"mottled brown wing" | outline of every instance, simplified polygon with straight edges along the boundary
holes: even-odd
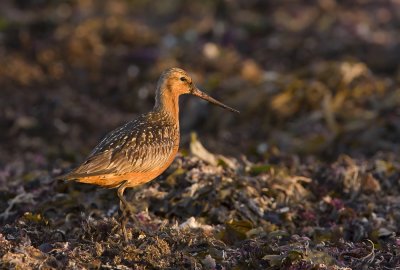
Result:
[[[136,172],[148,172],[156,169],[162,166],[171,156],[179,143],[179,136],[177,127],[170,123],[170,121],[163,121],[159,119],[144,119],[140,118],[130,122],[108,134],[93,151],[86,160],[77,168],[65,176],[64,179],[74,179],[92,176],[117,173],[122,174]]]

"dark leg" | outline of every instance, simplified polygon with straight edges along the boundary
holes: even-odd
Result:
[[[124,192],[126,188],[126,185],[127,181],[126,181],[122,183],[119,187],[117,191],[117,194],[120,200],[120,207],[121,211],[122,211],[128,207],[128,203],[125,199],[123,195]]]
[[[147,232],[147,229],[142,227],[141,224],[135,215],[136,211],[136,209],[124,198],[123,194],[128,185],[128,181],[124,181],[119,187],[117,191],[118,196],[120,200],[120,209],[122,213],[121,223],[122,231],[123,234],[125,239],[125,242],[128,243],[128,238],[126,229],[126,225],[129,218],[131,218],[135,225],[142,230]]]
[[[126,188],[128,181],[124,181],[119,187],[117,191],[117,194],[120,200],[120,209],[122,213],[121,222],[121,226],[123,235],[126,243],[128,242],[128,238],[126,230],[126,224],[130,215],[131,217],[133,213],[132,210],[132,208],[126,200],[123,195],[124,192]]]

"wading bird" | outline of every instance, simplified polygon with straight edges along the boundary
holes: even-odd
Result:
[[[190,77],[184,70],[177,68],[172,68],[163,72],[158,82],[155,100],[155,106],[151,112],[144,114],[112,131],[97,145],[84,162],[70,172],[57,178],[67,180],[74,180],[78,182],[97,185],[108,188],[118,188],[117,194],[120,200],[120,207],[124,216],[130,207],[123,195],[125,189],[143,184],[152,180],[161,174],[172,162],[178,150],[180,137],[179,126],[179,96],[183,94],[191,94],[234,112],[239,112],[227,106],[204,93],[197,88]],[[126,227],[125,229],[126,219],[122,220],[122,228],[125,239],[127,242]]]

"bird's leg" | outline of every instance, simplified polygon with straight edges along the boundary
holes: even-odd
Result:
[[[122,211],[126,211],[130,215],[134,214],[136,211],[136,209],[124,198],[123,194],[125,189],[126,189],[127,185],[128,182],[126,181],[120,186],[119,187],[117,193],[120,200],[120,210]]]
[[[121,224],[122,232],[124,236],[125,241],[128,242],[128,238],[126,230],[126,225],[129,218],[130,217],[132,218],[135,223],[137,223],[137,220],[134,214],[135,210],[134,209],[127,201],[124,197],[123,194],[127,186],[128,181],[124,181],[119,187],[117,191],[117,194],[120,200],[120,209],[122,213]]]
[[[121,227],[124,238],[126,243],[128,242],[128,238],[126,229],[126,225],[128,220],[129,213],[127,213],[129,210],[129,204],[124,197],[123,194],[126,188],[126,185],[127,181],[126,181],[121,185],[119,187],[117,193],[120,200],[120,209],[122,213],[121,222]]]

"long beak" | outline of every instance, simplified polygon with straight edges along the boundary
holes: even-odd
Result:
[[[236,113],[240,113],[239,111],[232,108],[226,105],[211,97],[197,88],[198,87],[194,86],[192,91],[191,94],[192,94],[210,102],[211,103],[212,103],[219,106]]]

